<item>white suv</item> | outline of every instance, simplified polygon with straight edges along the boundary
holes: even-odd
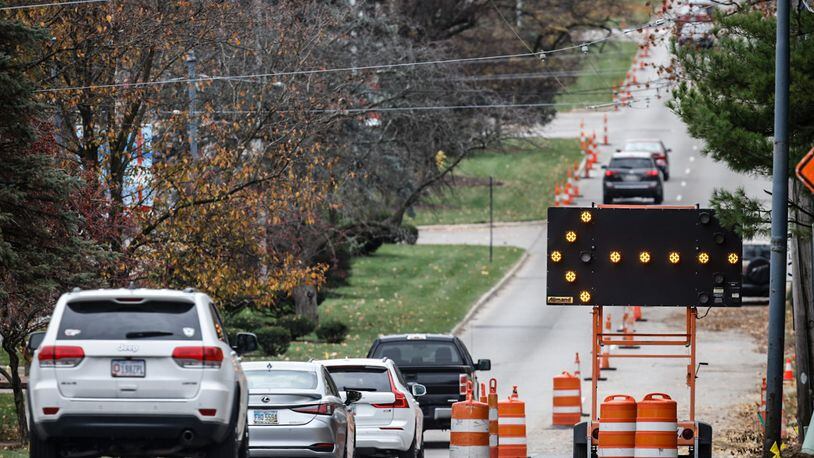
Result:
[[[362,397],[352,404],[356,425],[356,447],[360,453],[377,454],[384,452],[393,453],[400,457],[423,457],[423,414],[415,398],[426,394],[426,389],[423,385],[406,382],[400,371],[393,361],[387,358],[378,359],[362,358],[351,359],[316,361],[326,367],[343,397],[346,391],[361,391]]]
[[[256,336],[245,333],[236,336],[235,345],[230,346],[217,310],[208,295],[192,290],[112,289],[70,292],[59,299],[47,330],[35,350],[29,380],[30,457],[41,458],[74,455],[121,455],[186,456],[200,453],[213,458],[232,458],[246,456],[248,442],[246,425],[248,392],[245,377],[239,363],[239,355],[257,348]]]

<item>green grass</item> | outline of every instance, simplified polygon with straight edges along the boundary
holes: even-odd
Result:
[[[638,48],[638,44],[634,42],[622,41],[612,41],[607,43],[601,51],[597,47],[590,52],[581,69],[582,73],[567,89],[567,93],[560,94],[555,101],[560,104],[567,104],[558,106],[559,111],[567,111],[573,109],[580,109],[590,105],[597,105],[612,102],[612,86],[624,81],[626,73],[629,69],[633,58]]]
[[[495,182],[494,191],[494,221],[524,221],[545,219],[547,208],[553,204],[553,190],[555,181],[562,181],[566,176],[566,170],[582,157],[577,140],[530,138],[525,139],[511,139],[505,142],[500,152],[491,152],[479,154],[463,161],[456,172],[455,185],[450,189],[445,189],[428,198],[424,204],[416,209],[416,217],[407,221],[416,225],[478,223],[487,222],[489,217],[489,196],[488,177],[493,175]]]
[[[7,442],[16,440],[16,428],[17,422],[12,393],[0,393],[0,442]]]
[[[29,456],[27,449],[10,449],[6,450],[0,449],[0,458],[28,458]]]
[[[343,344],[334,344],[294,341],[286,354],[277,359],[294,360],[365,356],[373,340],[381,334],[413,332],[449,332],[463,317],[475,301],[498,281],[519,258],[523,250],[507,247],[495,247],[493,264],[488,263],[488,247],[469,246],[384,245],[371,256],[354,258],[352,265],[352,273],[348,285],[332,290],[328,298],[320,306],[320,320],[339,319],[350,326],[348,339]]]

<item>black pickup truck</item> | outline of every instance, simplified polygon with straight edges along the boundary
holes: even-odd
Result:
[[[426,386],[427,394],[420,397],[419,401],[424,417],[424,429],[450,429],[451,405],[455,402],[465,399],[467,381],[472,381],[477,395],[478,384],[476,371],[486,371],[491,369],[491,361],[483,358],[475,363],[461,339],[451,335],[431,334],[404,334],[383,336],[375,340],[368,353],[369,358],[389,358],[396,363],[408,383],[418,383]]]

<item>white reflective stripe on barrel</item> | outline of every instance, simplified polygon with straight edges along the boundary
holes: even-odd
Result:
[[[488,433],[488,421],[479,419],[451,419],[451,432],[474,433]]]
[[[660,449],[656,448],[648,449],[636,448],[634,452],[634,458],[651,458],[655,457],[660,458],[677,458],[678,454],[677,449]]]
[[[498,420],[499,425],[525,425],[526,421],[524,417],[500,417]]]
[[[506,437],[504,436],[499,438],[499,445],[503,446],[504,445],[523,445],[527,444],[526,438],[522,437]]]
[[[602,448],[601,445],[598,451],[597,456],[601,458],[606,457],[629,457],[634,455],[634,448]]]
[[[580,390],[554,390],[553,393],[553,397],[571,397],[580,396]]]
[[[600,431],[609,432],[633,432],[637,430],[637,424],[632,422],[600,422],[599,429]]]
[[[450,458],[489,458],[490,454],[489,446],[462,446],[450,445]]]
[[[581,413],[581,409],[580,405],[575,407],[553,407],[553,413]]]
[[[659,432],[674,431],[678,432],[678,427],[676,423],[670,422],[636,422],[636,429],[639,431]]]
[[[489,443],[490,447],[494,447],[498,446],[498,436],[493,434],[491,436],[490,434]]]
[[[498,420],[498,410],[494,408],[490,408],[489,410],[489,414],[488,419],[494,421],[494,420]]]

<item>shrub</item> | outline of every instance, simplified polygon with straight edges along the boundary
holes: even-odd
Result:
[[[267,355],[274,356],[284,354],[287,350],[291,341],[291,336],[288,330],[282,327],[276,326],[266,326],[255,331],[259,343]]]
[[[277,325],[287,329],[290,333],[293,340],[296,340],[313,332],[316,327],[316,323],[307,317],[296,315],[290,315],[279,318],[277,321]]]
[[[316,335],[321,339],[329,343],[340,343],[344,341],[348,333],[348,327],[345,323],[335,320],[331,320],[323,323],[316,329]]]
[[[269,320],[265,317],[259,314],[249,310],[244,310],[239,313],[225,319],[224,327],[230,329],[251,332],[253,332],[266,326],[269,324]]]

